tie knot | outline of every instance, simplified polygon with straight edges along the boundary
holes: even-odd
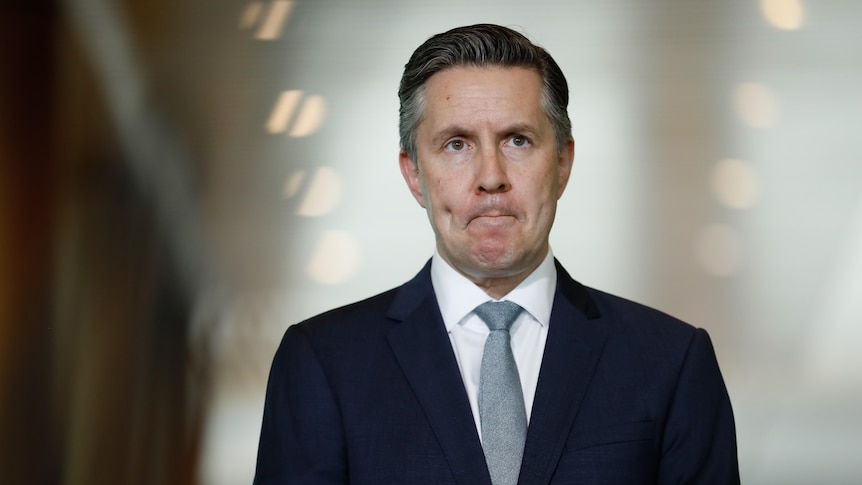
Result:
[[[490,301],[476,307],[474,311],[486,324],[491,331],[500,330],[508,331],[523,309],[515,303],[510,301],[502,301],[498,302]]]

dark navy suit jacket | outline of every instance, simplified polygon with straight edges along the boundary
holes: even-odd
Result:
[[[267,390],[255,484],[491,484],[468,400],[432,287],[429,263],[414,279],[397,289],[320,315],[288,328],[274,359]],[[727,393],[708,334],[656,310],[580,285],[557,262],[558,282],[521,468],[519,484],[739,484],[734,421]]]

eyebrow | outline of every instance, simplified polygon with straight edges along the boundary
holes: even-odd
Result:
[[[458,125],[449,125],[444,128],[433,135],[431,139],[432,143],[435,145],[439,144],[448,139],[452,137],[457,136],[469,135],[471,131]]]
[[[510,134],[521,133],[531,135],[529,136],[534,137],[538,134],[538,130],[531,125],[526,123],[517,123],[510,126],[504,131],[506,134]]]
[[[459,125],[453,124],[446,127],[439,131],[431,137],[432,144],[436,145],[452,137],[459,136],[463,136],[468,137],[472,135],[472,131]],[[528,123],[515,123],[506,127],[499,132],[505,135],[518,134],[524,134],[534,138],[538,135],[538,130]]]

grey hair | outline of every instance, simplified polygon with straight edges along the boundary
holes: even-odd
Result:
[[[540,76],[543,84],[541,107],[553,126],[559,156],[571,136],[571,123],[567,110],[569,95],[566,79],[556,62],[546,50],[532,43],[523,35],[509,28],[491,24],[477,24],[453,29],[430,38],[415,50],[405,67],[398,94],[400,102],[399,119],[400,147],[416,164],[417,160],[417,127],[421,123],[425,105],[425,83],[435,73],[454,67],[466,66],[485,67],[521,67],[535,70]]]

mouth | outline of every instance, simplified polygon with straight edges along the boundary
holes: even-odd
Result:
[[[493,212],[487,212],[478,214],[474,216],[474,218],[489,217],[489,218],[500,217],[511,217],[511,214],[502,212],[503,211],[497,211]]]
[[[508,208],[502,207],[487,206],[477,208],[476,212],[469,219],[490,218],[515,217],[514,212]]]
[[[467,217],[467,226],[490,228],[499,228],[507,226],[516,222],[519,218],[516,211],[504,204],[494,203],[490,200],[473,208],[474,212]]]
[[[493,227],[502,227],[511,224],[515,219],[514,215],[503,213],[485,213],[474,216],[469,223],[470,226]]]

